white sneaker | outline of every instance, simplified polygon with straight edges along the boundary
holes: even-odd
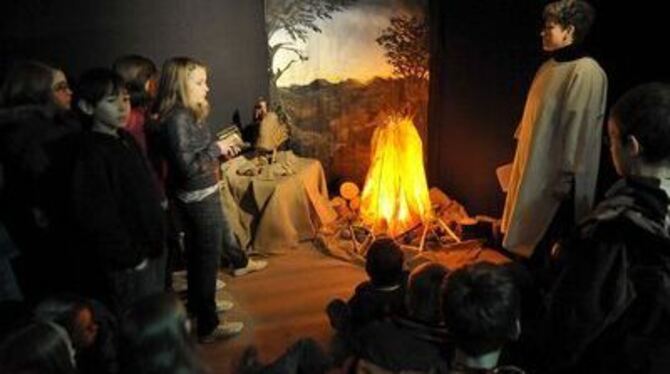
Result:
[[[202,344],[207,344],[236,335],[240,333],[244,327],[244,322],[232,321],[234,322],[225,322],[221,323],[211,332],[207,335],[202,336],[198,337],[198,341]]]
[[[268,262],[264,260],[254,260],[250,258],[246,267],[242,268],[238,268],[233,270],[233,276],[241,276],[252,272],[259,271],[267,267]]]
[[[234,306],[233,302],[229,300],[216,300],[216,312],[218,313],[230,311]]]

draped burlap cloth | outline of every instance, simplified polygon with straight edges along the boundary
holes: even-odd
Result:
[[[332,222],[337,217],[329,203],[326,181],[323,169],[319,161],[314,159],[297,157],[288,151],[276,155],[278,160],[289,160],[270,165],[243,157],[234,158],[222,165],[222,182],[221,191],[224,213],[228,219],[242,247],[261,253],[277,253],[296,246],[299,242],[315,238],[319,226]],[[257,173],[250,173],[251,165],[260,165]]]

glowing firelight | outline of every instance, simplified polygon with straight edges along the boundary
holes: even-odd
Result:
[[[361,200],[361,214],[364,221],[373,227],[374,232],[385,232],[391,236],[395,236],[408,230],[420,223],[429,220],[431,215],[431,206],[423,162],[422,141],[410,117],[391,116],[384,125],[378,127],[373,134],[371,146],[372,150],[371,165],[366,178]]]

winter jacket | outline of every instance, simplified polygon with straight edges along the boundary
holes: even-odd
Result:
[[[608,192],[604,201],[579,225],[576,235],[560,246],[564,268],[551,294],[548,323],[547,350],[555,361],[548,366],[568,366],[578,363],[582,370],[593,372],[623,372],[627,373],[648,372],[652,366],[658,365],[657,349],[670,341],[670,243],[668,206],[670,199],[657,179],[636,177],[620,180]]]

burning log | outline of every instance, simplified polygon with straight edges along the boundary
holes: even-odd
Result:
[[[340,187],[340,196],[348,201],[351,201],[359,196],[360,190],[358,186],[355,183],[351,182],[344,182]]]

